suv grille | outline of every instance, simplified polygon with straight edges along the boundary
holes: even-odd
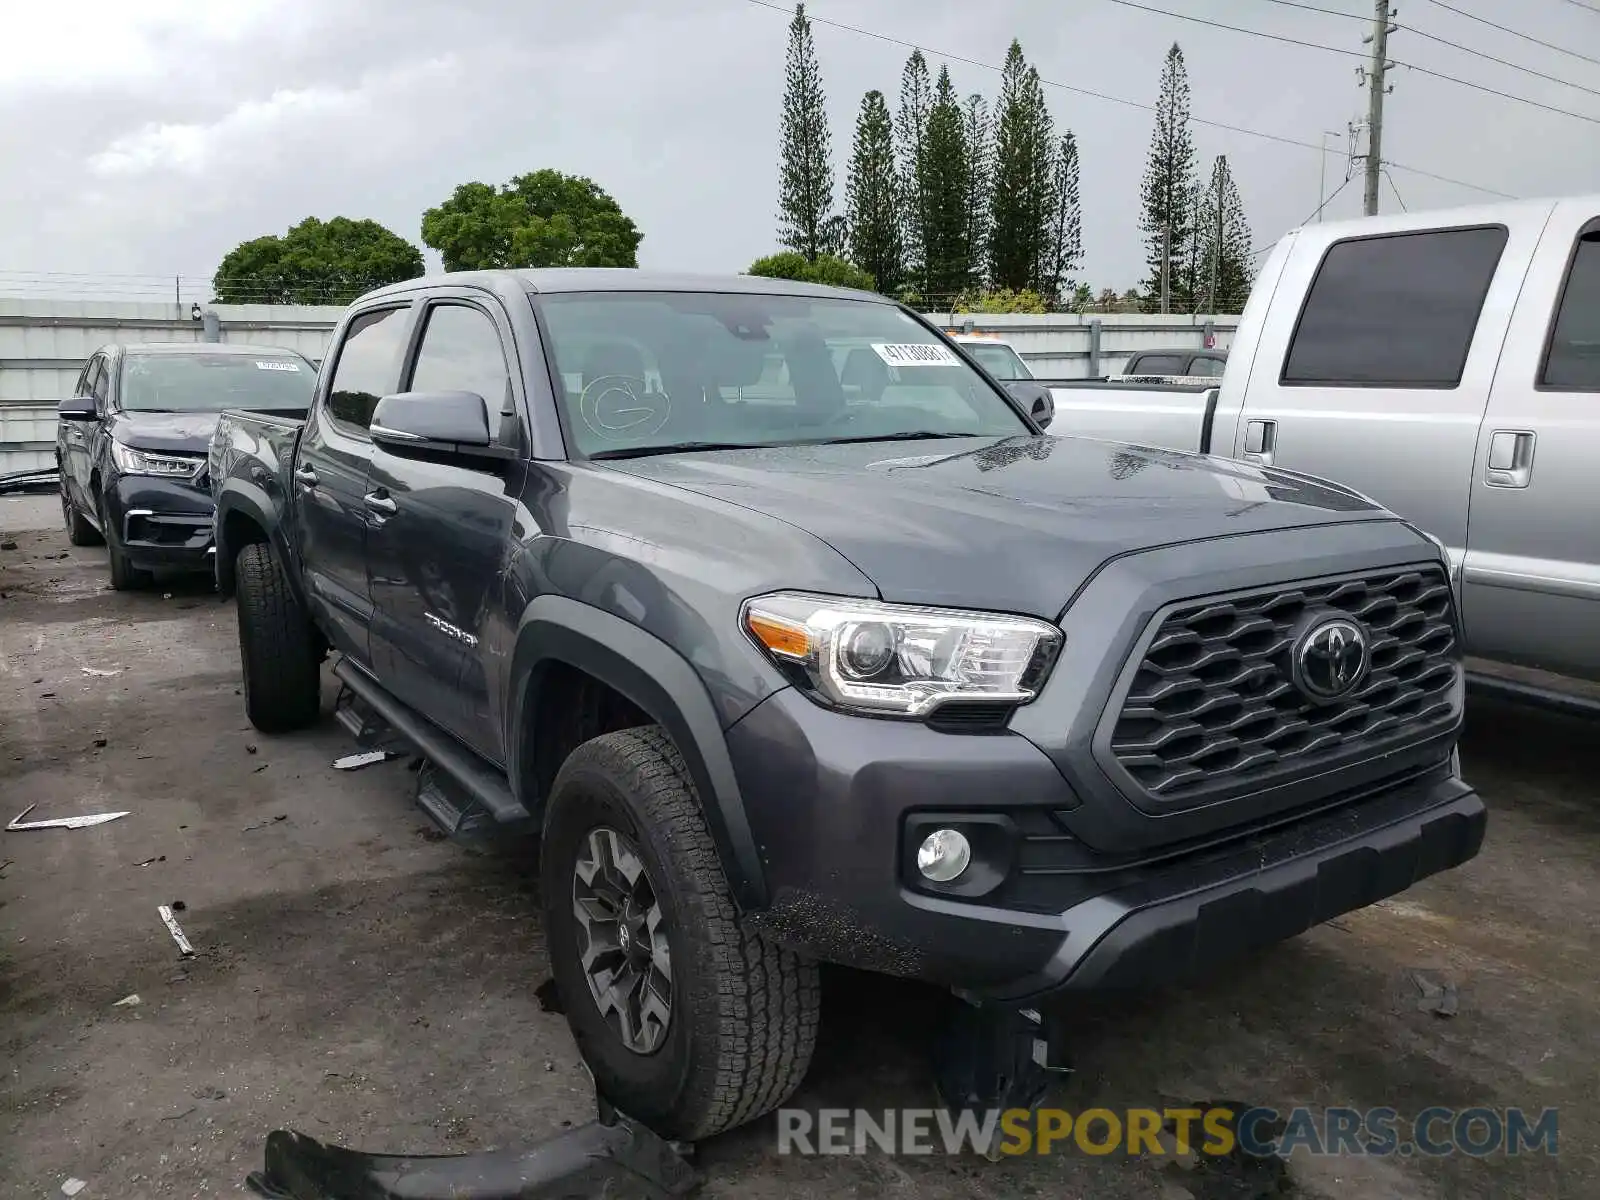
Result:
[[[1332,767],[1358,744],[1363,757],[1394,742],[1407,743],[1450,728],[1459,716],[1459,659],[1451,588],[1443,572],[1432,567],[1400,570],[1370,577],[1320,580],[1186,604],[1166,613],[1136,672],[1111,735],[1111,754],[1146,793],[1163,802],[1195,802],[1220,792],[1238,794],[1278,781],[1278,777]],[[1297,625],[1314,610],[1355,617],[1370,633],[1371,672],[1352,695],[1327,704],[1314,704],[1293,684],[1289,659]]]

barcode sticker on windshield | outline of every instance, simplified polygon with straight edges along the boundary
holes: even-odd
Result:
[[[257,360],[255,364],[258,369],[295,372],[299,371],[299,366],[293,362],[281,361],[265,361]]]
[[[883,361],[892,367],[933,366],[950,366],[959,365],[959,359],[947,346],[931,343],[909,344],[893,344],[873,343],[872,348]]]

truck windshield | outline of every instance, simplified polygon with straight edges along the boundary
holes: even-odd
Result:
[[[1034,379],[1031,372],[1011,347],[1001,344],[966,343],[963,348],[996,379],[1003,382]]]
[[[124,411],[163,411],[172,412],[219,411],[229,408],[244,408],[253,410],[303,412],[310,407],[315,375],[307,362],[268,351],[259,355],[201,353],[189,354],[129,354],[122,364],[119,404]]]
[[[757,446],[917,437],[1008,436],[1030,432],[1018,410],[933,333],[890,303],[742,293],[588,293],[541,294],[534,298],[558,369],[567,428],[583,455],[612,457],[680,447]]]

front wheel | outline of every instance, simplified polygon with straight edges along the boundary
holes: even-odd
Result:
[[[313,724],[320,712],[320,656],[314,629],[295,597],[269,544],[251,543],[242,548],[236,559],[236,584],[238,631],[247,715],[253,726],[264,732],[286,732]]]
[[[801,1084],[814,1048],[821,1006],[817,965],[768,942],[743,925],[735,911],[726,879],[682,758],[663,730],[653,726],[609,733],[581,745],[564,763],[552,787],[541,850],[540,870],[550,962],[575,1039],[605,1100],[665,1136],[693,1141],[744,1123],[780,1105]]]

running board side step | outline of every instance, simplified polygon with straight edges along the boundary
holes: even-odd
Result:
[[[333,674],[354,692],[388,724],[465,791],[470,799],[490,815],[497,824],[510,824],[530,820],[530,814],[515,798],[504,778],[450,738],[413,713],[345,656],[333,667]]]

